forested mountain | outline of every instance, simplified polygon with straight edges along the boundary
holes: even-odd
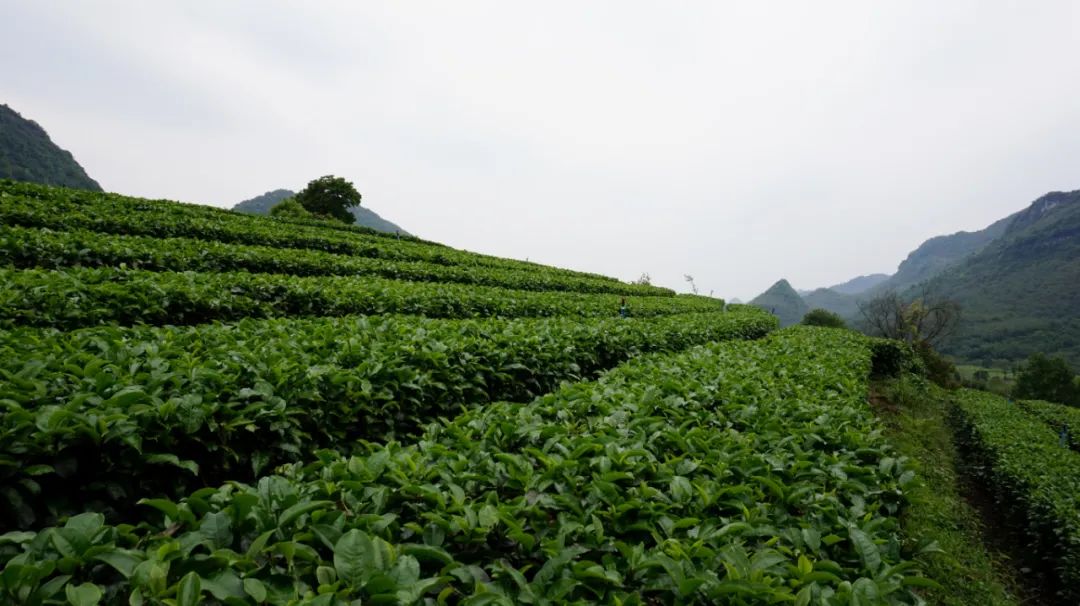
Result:
[[[988,366],[1014,364],[1037,352],[1063,356],[1074,366],[1080,366],[1080,191],[1047,193],[1024,210],[997,221],[983,230],[936,237],[924,242],[901,263],[896,274],[855,295],[837,291],[837,287],[822,288],[799,295],[782,287],[783,280],[753,301],[768,309],[775,307],[783,322],[803,308],[823,308],[838,314],[850,322],[859,320],[858,302],[891,290],[910,300],[925,294],[958,302],[962,309],[962,319],[956,334],[942,345],[942,351],[963,360]],[[856,285],[863,276],[838,287]]]
[[[927,289],[935,295],[957,300],[963,306],[963,319],[958,334],[944,346],[946,352],[967,360],[986,362],[1019,361],[1036,352],[1065,356],[1073,366],[1080,366],[1080,191],[1050,193],[1038,199],[1028,208],[1014,216],[1002,235],[979,252],[928,282]]]
[[[889,290],[901,292],[932,278],[981,250],[991,242],[1004,234],[1010,223],[1018,215],[1014,214],[995,222],[982,230],[971,232],[962,231],[950,235],[938,236],[925,241],[901,262],[895,274],[875,286],[871,291],[880,293]]]
[[[234,211],[251,214],[266,215],[273,206],[285,199],[294,196],[296,192],[284,189],[277,189],[241,202],[233,207]],[[404,235],[409,235],[406,231],[396,224],[383,218],[373,211],[363,206],[358,206],[350,209],[356,220],[356,224],[381,231],[391,233],[399,232]]]
[[[5,178],[20,181],[62,186],[97,191],[102,190],[99,184],[90,178],[71,153],[57,146],[42,127],[34,121],[24,118],[17,112],[5,104],[0,104],[0,179]]]
[[[782,326],[786,326],[798,323],[809,309],[806,303],[799,295],[786,279],[781,279],[760,295],[751,300],[750,304],[761,308],[772,313],[778,317]]]

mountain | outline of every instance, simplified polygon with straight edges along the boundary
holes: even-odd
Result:
[[[20,181],[98,191],[102,191],[100,185],[90,177],[76,161],[71,153],[57,146],[42,127],[34,121],[23,118],[20,114],[5,104],[0,104],[0,177]]]
[[[879,273],[867,275],[859,276],[841,284],[833,285],[826,289],[844,295],[855,295],[860,294],[888,280],[891,276],[887,274]]]
[[[995,222],[981,230],[973,232],[962,231],[949,235],[939,236],[928,239],[912,252],[900,264],[895,274],[872,288],[871,293],[879,293],[891,290],[901,292],[930,279],[965,260],[969,256],[977,253],[993,241],[1003,235],[1017,214],[1013,214]]]
[[[841,284],[809,291],[798,291],[810,308],[822,308],[837,314],[850,322],[858,320],[858,303],[889,291],[915,296],[913,288],[925,283],[976,254],[1005,233],[1010,224],[1020,212],[997,221],[981,230],[973,232],[962,231],[949,235],[937,236],[924,241],[901,262],[895,274],[890,275],[878,273],[858,277]]]
[[[820,308],[830,311],[849,321],[858,316],[858,302],[864,298],[856,294],[847,294],[835,291],[834,288],[820,288],[803,295],[803,300],[810,309]]]
[[[234,211],[249,214],[268,215],[271,208],[280,202],[295,195],[295,192],[284,189],[277,189],[238,203],[231,209]]]
[[[786,326],[799,323],[809,309],[807,305],[786,279],[781,279],[760,295],[754,298],[750,303],[772,313],[778,317],[782,326]]]
[[[1015,363],[1036,352],[1065,357],[1073,367],[1080,367],[1080,191],[1048,193],[1012,217],[1000,236],[976,253],[931,279],[926,288],[935,295],[955,300],[961,304],[963,317],[956,335],[943,344],[942,351],[962,359],[990,364]]]
[[[273,206],[285,199],[294,196],[295,192],[284,189],[277,189],[236,204],[233,208],[234,211],[251,214],[267,215]],[[350,211],[356,219],[356,224],[389,233],[395,233],[399,232],[403,235],[410,235],[403,229],[394,223],[383,218],[372,210],[362,206],[350,208]]]

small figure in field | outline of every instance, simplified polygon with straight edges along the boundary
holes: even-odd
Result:
[[[1063,424],[1060,431],[1059,436],[1059,446],[1063,448],[1068,448],[1068,428],[1066,424]]]
[[[620,317],[625,318],[629,317],[629,310],[626,301],[625,297],[621,297],[619,312]]]

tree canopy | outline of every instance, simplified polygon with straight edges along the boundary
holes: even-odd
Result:
[[[352,183],[343,178],[327,175],[311,181],[304,189],[295,196],[296,201],[311,214],[329,217],[351,224],[355,222],[355,218],[349,209],[361,205],[361,195],[355,188]]]
[[[1043,400],[1080,407],[1080,389],[1078,389],[1074,374],[1063,358],[1049,357],[1041,353],[1036,353],[1030,357],[1020,372],[1014,390],[1014,396],[1019,399],[1028,399]]]
[[[803,318],[801,323],[804,325],[838,328],[846,328],[846,324],[840,316],[825,309],[816,308],[808,312]]]

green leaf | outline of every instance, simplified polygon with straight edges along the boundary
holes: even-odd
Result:
[[[258,603],[262,603],[266,601],[267,597],[267,589],[261,581],[255,578],[245,578],[243,581],[244,592]]]
[[[84,583],[78,586],[69,585],[65,587],[65,591],[68,602],[71,606],[96,606],[100,601],[103,596],[103,592],[97,585],[90,583]]]
[[[320,500],[296,504],[282,512],[278,522],[279,528],[285,528],[298,518],[303,515],[322,508],[333,507],[335,502],[326,500]]]
[[[143,561],[145,556],[141,552],[117,549],[96,555],[95,559],[99,560],[108,564],[117,570],[126,578],[130,578],[133,572],[135,567]]]
[[[335,545],[334,550],[334,566],[339,578],[349,586],[358,588],[363,586],[372,576],[382,570],[385,562],[378,561],[379,555],[372,541],[368,535],[359,529],[352,529],[341,537]]]
[[[882,562],[879,548],[868,535],[857,527],[853,526],[849,528],[849,535],[856,550],[868,570],[872,573],[876,573],[881,566]]]
[[[231,545],[233,537],[231,527],[231,519],[227,512],[222,511],[218,512],[208,513],[203,519],[199,527],[199,532],[208,540],[212,542],[215,548],[223,548]]]
[[[177,606],[194,606],[200,602],[201,590],[201,583],[199,575],[194,572],[190,572],[178,583],[177,596]]]

